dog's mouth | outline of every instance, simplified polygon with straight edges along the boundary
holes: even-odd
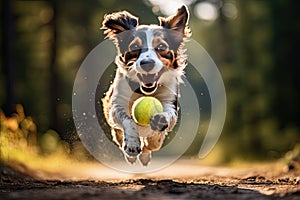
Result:
[[[164,70],[162,70],[157,73],[153,74],[144,74],[138,73],[137,76],[139,78],[140,82],[140,90],[146,95],[150,95],[154,93],[157,90],[158,86],[158,81],[162,74]]]

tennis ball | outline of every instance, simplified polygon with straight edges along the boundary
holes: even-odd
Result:
[[[132,115],[134,120],[137,124],[142,126],[146,126],[150,125],[150,121],[153,116],[158,113],[163,112],[163,107],[160,101],[154,97],[141,97],[134,102],[132,108]]]

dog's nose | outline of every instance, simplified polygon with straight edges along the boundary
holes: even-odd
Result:
[[[141,68],[147,72],[151,71],[154,67],[155,65],[155,61],[152,59],[143,59],[140,63]]]

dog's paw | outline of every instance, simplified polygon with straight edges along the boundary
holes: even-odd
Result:
[[[143,166],[147,166],[149,163],[151,159],[151,152],[147,153],[143,153],[139,155],[139,159]]]
[[[168,126],[168,122],[164,114],[163,113],[159,113],[155,115],[151,118],[150,125],[152,130],[155,131],[164,131]]]
[[[130,157],[136,157],[139,153],[140,155],[141,149],[141,143],[139,138],[138,137],[136,138],[125,138],[124,140],[124,144],[123,149],[126,154]]]
[[[138,157],[130,157],[126,155],[125,154],[125,158],[128,163],[133,164],[136,162],[137,158]]]

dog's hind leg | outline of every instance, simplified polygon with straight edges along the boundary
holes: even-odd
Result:
[[[139,156],[139,159],[143,166],[147,166],[149,163],[151,159],[151,151],[144,147],[142,150],[142,152]]]
[[[164,131],[163,132],[159,132],[153,136],[149,137],[147,137],[145,143],[144,148],[145,148],[151,151],[158,151],[161,147],[164,141],[166,135]]]
[[[151,152],[154,151],[158,151],[162,146],[163,142],[165,138],[165,132],[159,132],[153,136],[145,138],[144,141],[144,145],[142,150],[142,154],[139,155],[139,159],[144,166],[147,166],[149,163],[151,159]]]
[[[112,138],[115,143],[121,148],[122,148],[123,144],[123,132],[122,130],[113,128],[111,131]]]

